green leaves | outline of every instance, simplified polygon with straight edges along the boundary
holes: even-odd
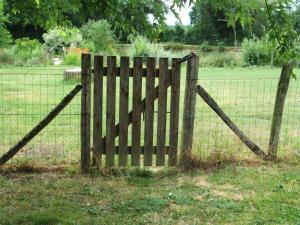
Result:
[[[280,56],[284,59],[284,63],[294,63],[299,62],[300,57],[299,44],[299,34],[295,31],[294,26],[295,21],[293,12],[296,8],[296,4],[294,0],[274,0],[270,1],[266,0],[251,0],[247,1],[241,0],[210,0],[211,4],[214,6],[215,10],[223,10],[227,13],[225,13],[228,26],[235,28],[236,24],[239,22],[244,29],[247,25],[251,25],[255,19],[255,16],[257,13],[262,11],[267,14],[268,19],[265,25],[266,29],[266,34],[272,42],[276,42],[278,52]]]
[[[4,14],[3,9],[3,2],[4,1],[0,0],[0,48],[5,47],[10,44],[11,44],[12,40],[11,35],[7,29],[6,28],[5,23],[7,22],[7,18]]]
[[[43,36],[43,38],[46,44],[49,48],[65,47],[69,47],[71,45],[75,45],[75,46],[81,43],[82,41],[82,36],[80,30],[76,28],[70,28],[56,27],[58,28],[51,29],[46,33]]]
[[[268,18],[267,29],[270,35],[270,38],[276,41],[278,45],[277,49],[279,53],[284,59],[286,63],[292,63],[299,60],[299,50],[296,45],[297,42],[299,42],[299,37],[297,33],[294,29],[294,23],[292,11],[294,7],[294,0],[279,0],[270,2],[270,1],[265,0],[265,4],[269,19]]]
[[[114,34],[111,28],[111,25],[105,20],[100,20],[98,21],[90,21],[81,28],[82,33],[85,40],[92,43],[96,52],[100,52],[103,54],[114,54],[114,48],[116,43],[116,39]]]
[[[22,25],[27,24],[33,25],[37,27],[41,27],[47,30],[57,26],[66,26],[75,25],[79,27],[89,21],[90,19],[97,20],[105,19],[111,24],[115,34],[123,40],[126,40],[127,36],[132,33],[146,35],[152,40],[158,37],[165,22],[165,14],[168,12],[169,8],[163,0],[108,0],[106,1],[84,0],[23,0],[10,0],[6,2],[7,14],[11,15],[11,19],[19,21]]]

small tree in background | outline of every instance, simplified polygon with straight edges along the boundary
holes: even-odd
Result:
[[[82,26],[81,30],[85,41],[89,46],[92,46],[95,52],[100,52],[108,54],[113,54],[115,45],[117,42],[114,34],[111,28],[111,25],[105,20],[101,20],[97,21],[90,21],[86,24]]]

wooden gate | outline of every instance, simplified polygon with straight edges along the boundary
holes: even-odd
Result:
[[[169,166],[176,166],[178,159],[179,113],[180,87],[180,74],[181,68],[180,59],[176,58],[172,59],[170,64],[168,58],[158,58],[158,69],[156,66],[156,58],[148,57],[149,58],[135,57],[131,63],[129,57],[120,57],[119,67],[115,56],[110,56],[106,57],[94,55],[94,68],[91,70],[91,55],[85,53],[82,57],[82,107],[81,130],[81,165],[83,171],[88,171],[90,163],[90,142],[91,138],[93,142],[92,152],[93,158],[92,163],[96,166],[113,166],[116,164],[120,166],[138,166],[142,165],[147,166],[165,166],[167,161]],[[90,126],[92,122],[93,127],[92,138],[90,136]],[[91,89],[93,89],[93,104],[91,104]],[[93,105],[93,114],[91,111],[91,105]],[[189,95],[185,97],[189,100]]]

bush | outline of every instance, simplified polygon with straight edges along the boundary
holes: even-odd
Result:
[[[88,53],[88,49],[86,48],[69,48],[66,52],[65,56],[64,54],[64,59],[63,63],[66,65],[80,65],[81,61],[81,54],[84,53]]]
[[[205,41],[200,45],[200,50],[203,52],[211,52],[213,50],[211,46],[210,47],[209,42]]]
[[[47,62],[47,58],[45,50],[40,42],[36,40],[32,40],[28,38],[21,38],[23,39],[19,39],[15,40],[15,44],[14,49],[16,58],[15,63],[15,64],[20,65],[27,65],[25,64],[33,65],[44,64]]]
[[[225,43],[223,42],[219,42],[217,43],[218,49],[219,52],[224,52],[225,50]]]
[[[12,65],[14,63],[15,59],[15,52],[10,49],[2,49],[4,50],[0,50],[0,65]]]
[[[143,57],[147,57],[151,55],[152,50],[152,46],[148,39],[142,36],[137,36],[133,41],[131,45],[129,50],[129,54],[134,57],[139,56]]]
[[[13,46],[9,49],[2,50],[0,54],[0,60],[2,65],[14,65],[19,66],[30,65],[34,65],[47,64],[49,61],[48,56],[45,49],[44,49],[43,45],[36,40],[32,40],[28,38],[21,38],[23,39],[18,39],[15,41],[15,45]]]
[[[95,52],[95,48],[94,44],[90,41],[86,41],[84,40],[80,46],[80,47],[84,49],[88,49],[88,52]]]
[[[64,56],[64,61],[62,62],[66,65],[80,65],[80,61],[81,59],[80,55],[79,55],[75,53],[69,53]]]
[[[173,42],[175,43],[168,43],[164,45],[164,49],[166,50],[181,51],[185,49],[185,48],[184,44],[180,43]]]
[[[225,53],[226,52],[222,53],[213,52],[205,55],[202,55],[200,62],[200,66],[203,67],[234,67],[243,66],[243,63],[241,57],[236,53],[229,52]]]
[[[10,45],[12,42],[11,33],[10,35],[9,31],[4,28],[0,26],[0,48],[6,47]]]
[[[113,54],[115,53],[114,49],[117,42],[114,34],[112,30],[111,29],[111,25],[105,20],[101,20],[97,21],[90,21],[84,25],[83,25],[81,29],[85,43],[89,43],[90,47],[92,44],[92,49],[96,52],[100,52],[103,54]]]
[[[17,39],[15,41],[15,49],[17,53],[31,53],[37,49],[41,49],[42,48],[42,44],[38,41],[34,39],[30,39],[26,37],[25,38]]]
[[[129,55],[132,57],[138,57],[136,56],[145,57],[157,57],[155,58],[161,57],[165,57],[169,58],[174,57],[178,57],[178,53],[173,53],[175,52],[165,50],[163,46],[161,45],[151,43],[148,39],[142,36],[137,36],[133,41],[129,49]],[[183,52],[180,52],[180,56],[182,56]]]
[[[63,49],[63,47],[75,47],[81,44],[82,40],[82,36],[80,30],[76,28],[66,28],[58,27],[48,31],[47,33],[43,34],[43,38],[47,47],[50,49],[54,49],[56,50]]]
[[[265,38],[261,39],[262,40],[256,38],[252,39],[244,39],[243,43],[242,44],[242,49],[244,61],[249,65],[262,65],[269,64],[271,61],[272,53],[275,52],[275,46]]]

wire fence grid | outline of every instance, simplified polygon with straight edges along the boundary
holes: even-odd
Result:
[[[262,78],[254,79],[202,79],[198,81],[218,103],[224,111],[245,134],[249,137],[263,149],[267,150],[273,111],[278,81],[276,78]],[[200,154],[206,154],[212,151],[247,153],[252,154],[245,146],[210,108],[199,96],[196,105],[195,128],[195,150]],[[296,154],[300,153],[300,81],[292,79],[286,100],[283,118],[279,154]]]
[[[2,154],[15,144],[45,116],[80,81],[76,80],[65,80],[63,75],[66,68],[62,67],[56,69],[50,68],[22,68],[10,70],[0,70],[0,154]],[[252,139],[264,149],[267,148],[273,108],[276,93],[278,78],[240,79],[233,78],[223,79],[205,78],[198,81],[211,95],[218,103],[229,117]],[[78,162],[80,158],[80,94],[79,93],[68,106],[37,136],[14,158],[11,162],[30,161],[40,164],[52,165],[56,163],[63,163]],[[199,154],[207,154],[213,151],[232,152],[243,152],[245,148],[230,130],[199,96],[197,96],[195,122],[194,153]],[[300,80],[293,80],[290,87],[283,118],[282,132],[280,146],[280,152],[299,152],[300,146]],[[183,108],[184,80],[183,76],[181,86],[181,112]]]
[[[63,97],[71,91],[75,84],[81,82],[76,80],[65,81],[63,78],[64,69],[57,69],[33,68],[31,69],[25,68],[17,71],[10,72],[9,70],[0,73],[0,154],[2,154],[15,144],[41,120],[45,116],[49,113]],[[77,95],[73,100],[47,127],[28,144],[22,150],[12,161],[13,162],[20,160],[25,161],[33,159],[35,161],[50,164],[55,161],[74,160],[79,160],[80,132],[80,95]]]

